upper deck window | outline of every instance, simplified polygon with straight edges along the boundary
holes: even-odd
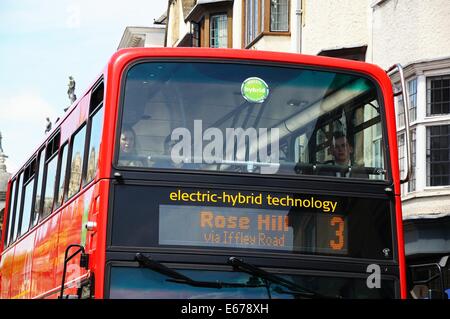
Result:
[[[384,143],[380,98],[373,82],[362,76],[319,70],[282,66],[255,65],[238,63],[186,62],[151,62],[136,64],[126,73],[121,128],[118,140],[117,166],[236,173],[282,175],[317,175],[366,179],[386,179]]]

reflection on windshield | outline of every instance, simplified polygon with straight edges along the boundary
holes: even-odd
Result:
[[[234,271],[208,271],[177,269],[182,274],[195,280],[204,281],[218,281],[250,284],[250,287],[231,288],[216,288],[194,287],[167,281],[168,277],[146,268],[120,267],[111,267],[111,273],[110,298],[117,299],[236,299],[293,299],[297,297],[291,293],[286,288],[270,282],[267,290],[264,280],[246,273]],[[380,289],[369,289],[366,284],[366,278],[323,277],[307,275],[282,275],[281,277],[326,296],[332,296],[340,295],[344,298],[394,298],[393,282],[383,281]]]
[[[118,166],[217,171],[241,173],[290,175],[301,174],[370,179],[386,179],[380,109],[376,88],[371,81],[357,76],[330,72],[294,68],[224,63],[165,63],[143,63],[133,66],[128,72],[125,86],[122,125],[119,143]]]

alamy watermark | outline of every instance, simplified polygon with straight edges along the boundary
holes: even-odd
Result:
[[[186,128],[181,127],[174,129],[171,135],[172,147],[170,155],[172,160],[175,164],[187,163],[208,164],[246,165],[248,170],[251,171],[259,166],[261,174],[276,174],[279,168],[279,128],[273,128],[269,129],[265,128],[225,128],[225,135],[220,128],[211,127],[203,131],[203,125],[202,120],[194,120],[194,128],[193,132]]]
[[[70,4],[69,4],[66,9],[67,14],[66,25],[69,29],[75,29],[80,27],[81,23],[81,10],[80,5],[78,2],[74,2]]]
[[[370,274],[367,278],[366,283],[366,284],[369,289],[380,288],[381,288],[381,268],[379,265],[375,264],[371,264],[367,266],[366,272]]]

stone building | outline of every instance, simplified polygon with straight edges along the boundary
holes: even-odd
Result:
[[[410,116],[412,160],[412,177],[409,183],[402,185],[402,194],[406,252],[409,260],[413,262],[430,258],[434,260],[441,255],[450,253],[450,44],[448,32],[450,28],[450,6],[448,0],[423,1],[419,0],[342,0],[338,1],[316,0],[168,0],[165,44],[169,47],[217,47],[292,52],[314,55],[321,55],[365,61],[376,64],[385,69],[396,63],[403,64],[410,102]],[[405,129],[401,99],[397,99],[396,104],[399,155],[401,174],[405,173],[406,162],[405,147]],[[399,75],[393,74],[394,86],[399,87]]]
[[[2,136],[0,132],[0,234],[2,229],[4,212],[6,196],[7,184],[11,174],[7,172],[6,167],[5,161],[7,157],[3,150],[2,145]]]

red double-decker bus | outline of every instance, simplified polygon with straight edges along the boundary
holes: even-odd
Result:
[[[388,74],[374,65],[339,59],[272,52],[212,49],[134,48],[115,53],[97,80],[71,107],[25,164],[11,179],[8,186],[2,241],[0,268],[1,298],[319,298],[406,298],[407,294],[393,92]]]

